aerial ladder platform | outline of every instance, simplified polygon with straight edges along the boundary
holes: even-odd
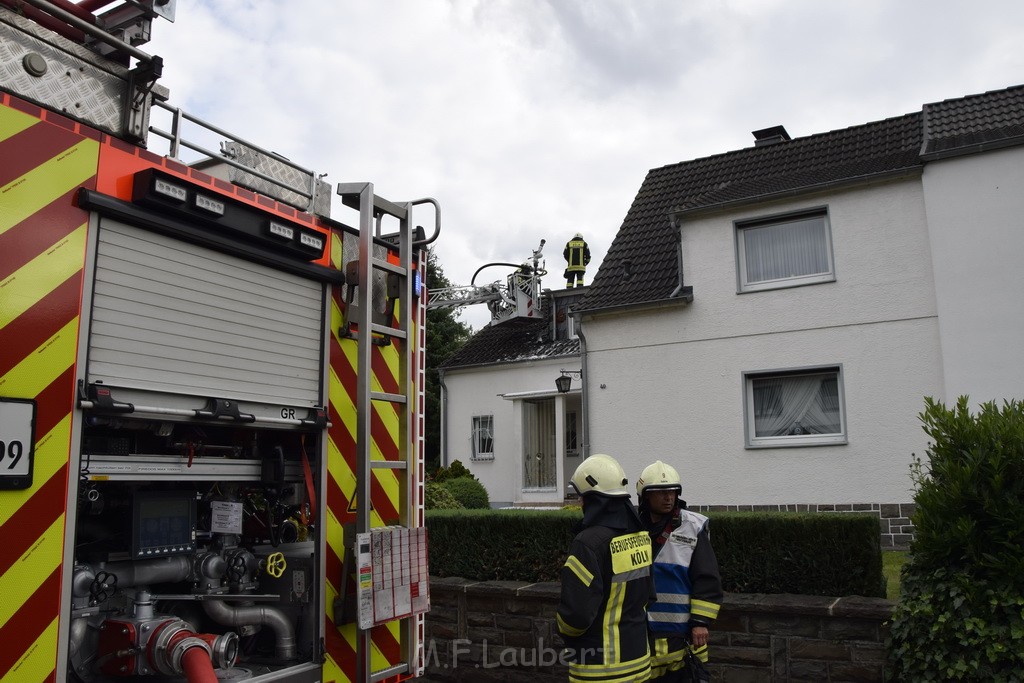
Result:
[[[540,316],[539,306],[541,290],[541,279],[546,272],[542,256],[545,240],[541,240],[539,247],[533,251],[531,258],[522,264],[500,262],[488,263],[478,269],[471,280],[471,284],[437,289],[430,291],[427,306],[428,310],[458,308],[481,303],[486,304],[491,312],[491,325],[518,318],[531,318]],[[506,277],[505,283],[497,281],[482,285],[475,285],[476,276],[484,269],[493,266],[509,266],[516,269]]]

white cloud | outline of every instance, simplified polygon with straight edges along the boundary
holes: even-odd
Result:
[[[798,137],[916,111],[925,103],[1018,84],[1024,71],[1024,52],[1019,49],[1024,3],[996,0],[968,5],[950,0],[591,0],[403,0],[324,2],[309,0],[178,0],[176,25],[158,22],[146,50],[165,58],[164,83],[171,91],[171,104],[328,176],[328,182],[372,181],[379,195],[400,201],[432,195],[443,204],[443,232],[435,247],[449,280],[464,285],[485,262],[524,262],[542,238],[547,240],[548,287],[561,287],[561,244],[582,230],[594,252],[593,276],[648,169],[752,145],[751,130],[781,124]],[[464,318],[478,328],[488,320],[486,308],[467,308]],[[480,276],[489,281],[508,273],[493,267]]]

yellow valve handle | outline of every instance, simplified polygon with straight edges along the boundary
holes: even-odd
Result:
[[[287,566],[286,559],[282,552],[275,552],[267,557],[265,569],[268,574],[275,578],[280,578],[283,574]]]

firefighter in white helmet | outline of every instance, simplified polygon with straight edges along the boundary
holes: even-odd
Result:
[[[651,537],[653,553],[653,571],[658,598],[648,609],[648,621],[651,633],[652,667],[652,680],[660,683],[688,680],[683,678],[687,648],[702,662],[708,661],[708,627],[718,614],[723,595],[718,564],[710,539],[708,517],[686,510],[686,503],[681,498],[681,480],[676,469],[659,460],[644,469],[636,483],[640,515]]]
[[[561,598],[556,614],[557,627],[567,647],[563,655],[569,663],[569,683],[629,683],[649,680],[650,660],[645,607],[653,597],[650,538],[633,507],[624,471],[614,458],[601,454],[591,456],[580,463],[571,480],[571,485],[580,496],[583,507],[583,519],[561,572]]]

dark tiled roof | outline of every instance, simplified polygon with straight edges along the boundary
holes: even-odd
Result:
[[[475,335],[457,352],[441,366],[445,368],[465,367],[486,364],[496,364],[579,355],[580,348],[578,339],[554,341],[550,338],[550,318],[517,318],[486,327]]]
[[[927,159],[929,155],[944,156],[952,151],[1005,144],[1024,137],[1024,86],[1017,86],[1012,88],[924,105],[924,144],[922,153]]]
[[[913,171],[923,166],[922,150],[930,145],[955,150],[994,137],[1006,144],[1019,134],[1024,115],[1024,85],[927,106],[920,112],[843,129],[674,164],[649,171],[578,310],[591,310],[665,302],[678,284],[676,231],[670,226],[672,212],[713,208],[773,198],[868,178]]]

